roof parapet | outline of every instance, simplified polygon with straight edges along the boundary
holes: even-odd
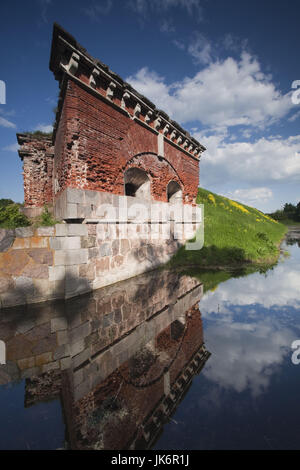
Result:
[[[145,125],[159,133],[163,133],[166,139],[194,158],[199,159],[202,153],[207,149],[201,144],[186,131],[175,121],[171,120],[165,112],[157,108],[149,99],[142,95],[126,82],[118,75],[110,70],[108,66],[99,60],[92,57],[87,52],[72,36],[56,23],[54,23],[50,62],[49,66],[55,77],[60,83],[61,91],[63,88],[63,83],[65,75],[80,82],[85,87],[87,87],[101,98],[109,101],[126,113],[132,119],[140,121]],[[88,80],[88,84],[80,79],[77,73],[81,65],[89,75]],[[62,101],[60,96],[54,129],[54,139],[56,131],[57,125],[59,120]],[[100,80],[107,82],[106,89],[101,89]],[[122,97],[120,105],[114,100],[117,95]],[[129,108],[128,104],[130,101],[133,106]]]

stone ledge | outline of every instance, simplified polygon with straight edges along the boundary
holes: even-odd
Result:
[[[101,191],[91,190],[85,190],[73,188],[65,188],[58,196],[55,204],[56,216],[66,220],[79,218],[84,224],[65,224],[71,227],[82,227],[87,223],[110,222],[147,223],[150,217],[155,222],[166,222],[175,220],[175,213],[179,210],[179,219],[185,215],[190,215],[192,222],[201,222],[202,218],[202,208],[198,206],[194,206],[180,202],[175,204],[166,202],[156,201],[148,201],[135,197],[113,194]],[[56,236],[77,235],[85,235],[82,229],[77,228],[77,233],[73,233],[71,228],[67,229],[62,227],[56,229]],[[119,213],[119,209],[127,211],[126,220],[123,220]],[[72,201],[81,201],[79,202],[70,202]]]
[[[0,252],[4,252],[8,250],[13,244],[15,240],[16,234],[15,235],[15,230],[11,229],[0,229]]]
[[[15,229],[15,233],[17,238],[25,238],[32,237],[34,234],[34,229],[31,227],[20,227]]]

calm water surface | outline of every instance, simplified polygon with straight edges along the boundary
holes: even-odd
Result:
[[[102,449],[300,449],[300,366],[292,363],[292,342],[300,337],[300,248],[296,239],[283,246],[291,255],[281,260],[276,267],[264,274],[256,273],[243,277],[230,279],[207,291],[198,279],[167,272],[150,273],[66,302],[4,310],[0,311],[0,339],[6,345],[6,365],[0,365],[0,449],[55,449],[59,448]]]

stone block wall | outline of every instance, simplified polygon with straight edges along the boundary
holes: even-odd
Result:
[[[2,308],[39,302],[54,299],[73,297],[134,276],[153,269],[166,262],[173,256],[183,241],[174,238],[174,224],[170,226],[171,236],[163,241],[154,233],[153,238],[148,235],[152,224],[137,221],[120,224],[112,224],[104,220],[100,223],[80,224],[62,223],[54,226],[34,229],[29,227],[12,230],[0,229],[0,304]],[[165,224],[157,224],[160,231]]]
[[[196,230],[200,225],[202,221],[202,210],[200,206],[194,206],[186,205],[181,202],[171,203],[155,201],[148,201],[142,198],[120,195],[99,191],[85,190],[73,188],[66,188],[56,199],[54,215],[59,219],[71,222],[75,220],[79,222],[88,223],[113,223],[122,224],[126,223],[131,224],[163,224],[167,225],[172,221],[176,223],[185,225],[184,230],[180,231],[179,225],[177,226],[178,232],[183,234],[178,238],[183,241],[194,236]]]
[[[158,273],[153,272],[100,289],[90,294],[64,302],[60,301],[11,309],[0,312],[0,340],[5,342],[6,350],[7,373],[12,372],[14,379],[27,378],[52,371],[70,369],[72,373],[74,394],[78,398],[92,390],[95,385],[102,381],[141,347],[146,344],[173,321],[184,313],[184,308],[189,308],[202,297],[203,289],[197,280],[173,272],[163,271]],[[0,379],[1,384],[9,382],[9,376],[5,382],[5,373]]]
[[[53,205],[54,217],[68,222],[68,228],[58,225],[44,237],[35,232],[31,237],[15,235],[16,240],[6,253],[0,253],[0,290],[2,306],[6,306],[64,297],[68,298],[139,274],[165,263],[186,240],[193,237],[202,217],[196,209],[193,218],[184,217],[185,208],[196,208],[200,156],[206,149],[177,123],[97,59],[93,59],[71,35],[55,23],[51,51],[50,68],[59,82],[60,92],[52,137],[18,133],[19,153],[24,165],[25,213],[30,216],[38,215],[44,204]],[[47,250],[47,262],[43,262],[31,251],[37,248]],[[184,218],[182,222],[175,217],[179,210]],[[128,210],[126,217],[120,209],[125,206]],[[36,236],[41,247],[34,245]]]
[[[33,406],[41,401],[56,398],[61,398],[69,443],[72,448],[126,448],[148,435],[149,420],[156,420],[157,433],[184,393],[198,369],[194,367],[195,355],[203,345],[203,334],[201,318],[198,305],[203,293],[202,285],[195,279],[173,272],[164,271],[156,273],[152,272],[96,291],[88,295],[61,302],[17,308],[0,313],[0,339],[5,342],[7,364],[0,369],[0,385],[25,378],[25,406]],[[97,418],[105,413],[105,404],[110,404],[112,397],[116,406],[98,423]],[[180,322],[179,334],[174,335],[174,328]],[[163,413],[158,422],[156,416]],[[115,418],[119,418],[116,426]]]

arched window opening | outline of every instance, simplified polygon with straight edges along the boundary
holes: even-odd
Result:
[[[180,186],[177,182],[173,181],[172,181],[168,184],[167,191],[168,202],[173,203],[181,203],[182,201],[182,190]]]
[[[145,171],[137,168],[131,168],[126,171],[124,176],[125,186],[125,195],[130,196],[136,197],[144,199],[149,200],[151,199],[150,188],[150,179]]]

